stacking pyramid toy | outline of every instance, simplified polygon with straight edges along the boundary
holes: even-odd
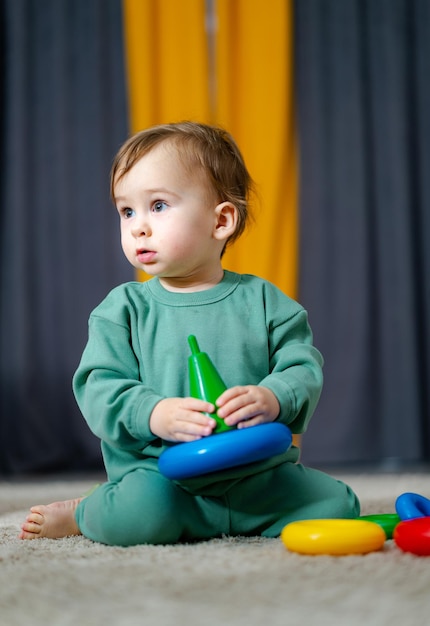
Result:
[[[227,426],[222,418],[215,413],[209,415],[217,421],[213,434],[192,441],[169,446],[159,457],[158,468],[163,475],[172,480],[182,480],[238,466],[257,462],[272,456],[286,452],[292,443],[291,430],[286,426],[277,422],[265,423],[241,429]],[[187,338],[191,349],[191,355],[188,360],[189,370],[190,396],[215,404],[221,394],[226,390],[226,386],[207,354],[200,352],[196,337],[192,335]]]

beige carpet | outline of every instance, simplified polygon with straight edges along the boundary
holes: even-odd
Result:
[[[96,544],[82,537],[53,540],[21,541],[17,539],[20,524],[29,504],[73,497],[85,493],[93,481],[62,481],[0,484],[0,626],[135,626],[143,624],[149,626],[279,626],[338,626],[426,626],[430,624],[430,557],[418,557],[401,552],[392,541],[386,542],[383,550],[362,556],[302,556],[288,552],[280,540],[227,538],[197,544],[160,547],[144,546],[129,548],[114,548]],[[364,514],[394,512],[395,497],[408,490],[430,497],[430,474],[370,475],[339,475],[355,489],[361,500]]]

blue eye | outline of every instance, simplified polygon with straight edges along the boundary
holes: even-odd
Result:
[[[160,212],[164,211],[167,207],[167,203],[163,201],[157,201],[153,203],[152,208],[153,212]]]
[[[135,211],[132,209],[127,207],[121,210],[121,212],[122,216],[126,219],[128,219],[134,216],[135,215]]]

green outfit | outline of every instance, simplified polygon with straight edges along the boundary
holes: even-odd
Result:
[[[318,401],[322,385],[322,357],[313,345],[306,311],[268,282],[251,275],[241,275],[226,271],[221,282],[209,290],[190,293],[168,292],[156,278],[145,283],[131,282],[115,288],[90,316],[88,342],[73,381],[74,390],[79,406],[91,429],[101,440],[108,481],[79,503],[75,518],[82,533],[93,540],[114,545],[130,545],[144,543],[170,543],[215,537],[223,534],[277,536],[285,524],[296,519],[323,517],[356,517],[359,513],[358,500],[347,486],[318,471],[297,464],[299,450],[293,446],[284,454],[259,462],[181,481],[171,481],[158,472],[157,459],[170,444],[153,435],[148,424],[152,410],[162,398],[189,396],[187,366],[189,354],[188,335],[195,335],[202,351],[208,353],[227,387],[254,384],[270,388],[279,400],[281,411],[277,419],[296,433],[304,432]]]

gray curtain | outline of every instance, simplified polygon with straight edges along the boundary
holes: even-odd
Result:
[[[301,250],[300,299],[308,309],[316,343],[325,355],[325,387],[319,408],[304,439],[303,461],[315,464],[367,462],[393,468],[430,461],[430,60],[430,1],[424,0],[295,0],[295,45],[301,180],[300,184]]]
[[[109,198],[108,183],[110,164],[115,152],[127,135],[127,110],[123,52],[121,0],[3,0],[0,6],[1,76],[1,160],[0,367],[0,473],[9,474],[101,468],[98,441],[90,434],[76,406],[71,389],[71,379],[86,341],[88,314],[112,286],[134,277],[120,250],[117,219]]]

